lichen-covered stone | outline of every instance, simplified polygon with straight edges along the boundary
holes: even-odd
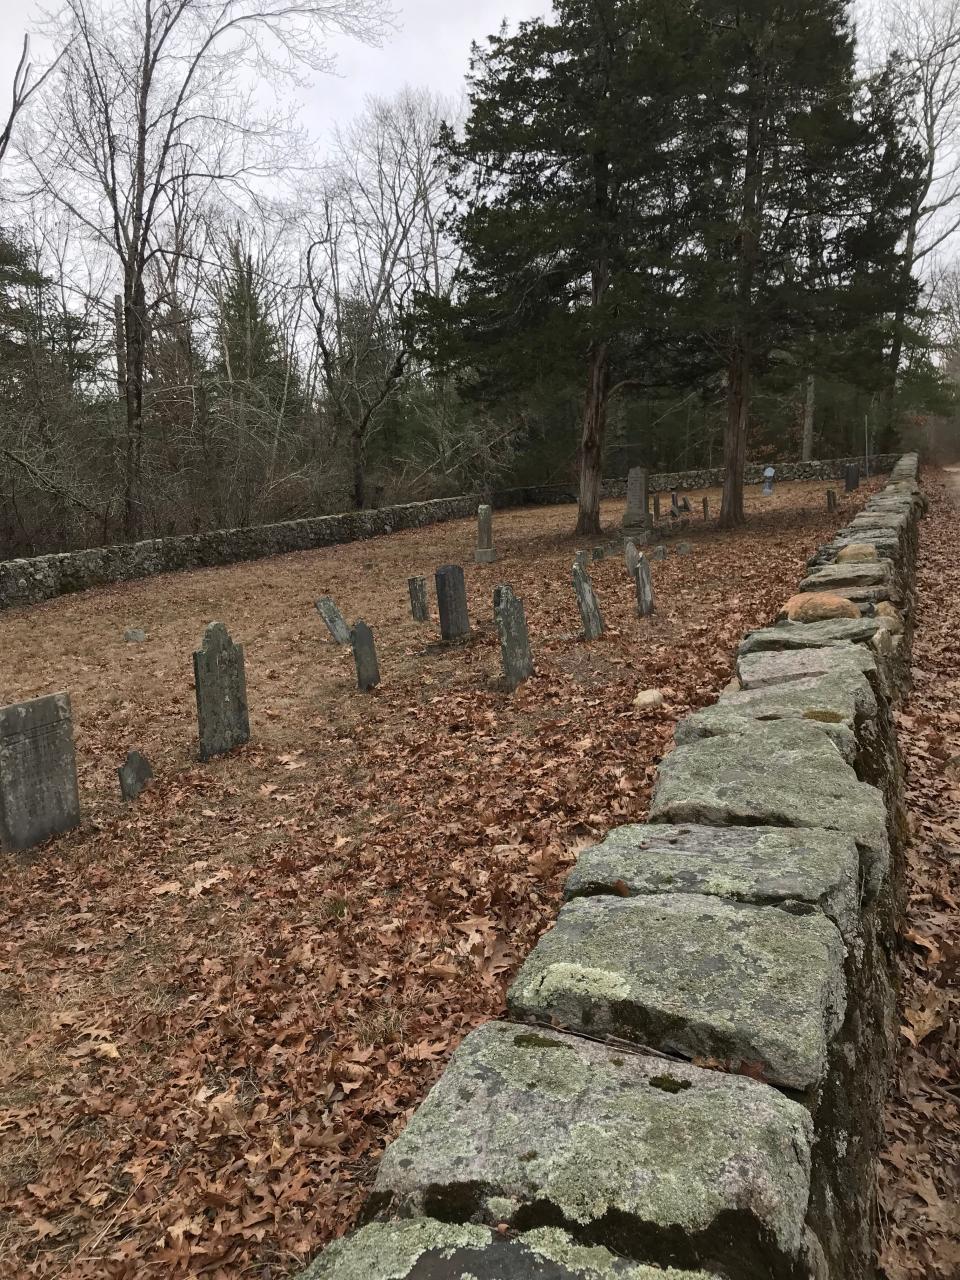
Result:
[[[841,676],[854,689],[862,689],[865,683],[863,675],[876,676],[877,666],[873,655],[865,646],[854,644],[837,644],[824,648],[808,646],[791,651],[756,652],[740,655],[737,664],[737,677],[743,689],[751,690],[774,686],[815,676]]]
[[[568,1234],[555,1228],[542,1228],[510,1237],[487,1227],[453,1224],[421,1218],[398,1222],[369,1224],[354,1235],[330,1245],[296,1280],[526,1280],[719,1280],[708,1273],[655,1268],[616,1256],[602,1246],[577,1244]]]
[[[786,622],[751,632],[741,641],[738,651],[740,656],[751,653],[845,645],[849,643],[869,644],[880,627],[876,619],[859,616],[855,618],[841,618],[806,624]]]
[[[650,824],[614,828],[601,843],[582,850],[564,888],[566,899],[600,895],[628,896],[673,893],[693,893],[799,912],[818,909],[837,926],[848,945],[853,942],[859,930],[858,872],[859,858],[855,841],[836,832],[759,826],[727,828],[688,825]]]
[[[404,1132],[383,1155],[367,1216],[436,1217],[446,1221],[506,1224],[520,1230],[560,1225],[579,1241],[603,1245],[628,1258],[689,1268],[711,1265],[727,1275],[749,1274],[784,1278],[796,1275],[805,1245],[804,1222],[810,1194],[811,1118],[804,1107],[758,1081],[639,1054],[542,1029],[491,1022],[468,1036]]]
[[[774,908],[731,902],[701,894],[667,894],[646,896],[581,898],[564,905],[554,928],[544,935],[526,960],[507,996],[512,1015],[599,1035],[612,1035],[663,1051],[753,1065],[771,1083],[801,1091],[814,1091],[825,1075],[830,1045],[844,1017],[844,947],[836,927],[819,913],[795,915]]]
[[[848,834],[856,841],[864,863],[865,887],[873,897],[887,880],[891,864],[884,805],[879,790],[860,781],[821,728],[802,719],[758,721],[744,717],[739,732],[680,745],[662,762],[650,809],[651,821],[716,825],[768,825],[835,830]]]
[[[738,688],[724,691],[721,701],[683,718],[675,727],[675,741],[680,746],[706,738],[737,737],[742,731],[745,718],[761,721],[784,720],[802,720],[813,724],[830,738],[846,764],[856,766],[860,749],[852,721],[852,707],[850,698],[844,691],[815,689],[800,688],[799,693],[794,686],[810,684],[803,680],[782,687],[793,695],[778,696],[778,690],[764,689],[745,693]],[[804,713],[811,709],[815,714],[809,717]]]

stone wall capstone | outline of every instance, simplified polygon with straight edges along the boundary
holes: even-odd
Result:
[[[384,1155],[358,1231],[323,1251],[300,1280],[457,1280],[464,1276],[655,1280],[866,1280],[873,1275],[875,1162],[895,1039],[894,942],[903,900],[904,817],[901,774],[891,711],[908,680],[918,522],[925,507],[916,454],[893,463],[890,483],[814,557],[800,590],[811,601],[810,622],[784,622],[748,634],[739,647],[735,687],[677,725],[674,748],[661,765],[647,823],[621,827],[579,855],[558,920],[526,958],[507,996],[508,1016],[469,1033],[408,1125]],[[849,602],[854,617],[835,617],[836,598]]]

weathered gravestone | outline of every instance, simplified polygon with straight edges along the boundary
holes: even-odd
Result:
[[[193,654],[200,746],[200,757],[203,761],[247,743],[250,737],[243,648],[233,643],[223,623],[213,622],[207,626],[201,649]]]
[[[588,640],[599,638],[604,633],[604,624],[589,574],[575,563],[572,575],[574,588],[582,622],[584,638]]]
[[[464,572],[460,565],[446,565],[436,570],[435,581],[442,640],[446,642],[452,642],[469,636],[470,628]]]
[[[641,554],[638,557],[638,562],[633,575],[636,589],[638,616],[645,617],[652,615],[655,611],[653,587],[650,565],[645,556]]]
[[[692,553],[692,548],[691,544],[685,541],[677,542],[675,553],[678,556],[684,556]]]
[[[708,521],[710,517],[710,511],[709,498],[705,495],[702,500],[703,516],[704,521]]]
[[[575,554],[574,563],[586,572],[592,557],[590,552],[586,550],[578,550]]]
[[[419,622],[429,621],[429,608],[426,577],[410,577],[408,582],[412,618]]]
[[[646,529],[650,522],[648,507],[649,503],[649,476],[646,468],[636,467],[629,470],[627,481],[627,504],[622,523],[624,529]]]
[[[826,502],[828,513],[835,513],[837,510],[837,495],[835,490],[826,490]]]
[[[26,849],[79,825],[80,815],[70,700],[66,693],[59,693],[0,708],[0,850],[7,852]]]
[[[658,525],[661,518],[661,514],[660,497],[659,493],[655,493],[652,500],[653,504],[653,520],[654,524]]]
[[[330,597],[323,597],[316,602],[316,608],[327,628],[335,643],[342,645],[350,644],[351,638],[350,629],[337,606]]]
[[[493,544],[492,518],[493,514],[491,506],[485,504],[478,507],[478,543],[475,552],[475,563],[492,563],[496,561],[497,557]]]
[[[363,691],[368,691],[380,683],[380,674],[373,633],[364,621],[357,621],[351,632],[351,642],[356,668],[358,688]]]
[[[763,477],[762,496],[772,496],[774,492],[775,472],[775,467],[769,466],[763,470]]]
[[[667,548],[662,544],[658,544],[651,550],[651,560],[661,561],[667,559]]]
[[[522,600],[515,595],[509,586],[501,585],[496,588],[493,597],[494,615],[499,637],[504,678],[507,687],[512,691],[533,674],[533,665],[528,632]]]
[[[146,641],[146,633],[140,628],[127,628],[124,633],[124,641],[127,643],[142,643]]]
[[[625,563],[628,574],[632,579],[635,576],[638,563],[640,558],[640,554],[636,545],[633,541],[628,539],[625,543],[624,550]]]
[[[860,482],[860,471],[859,464],[853,463],[846,466],[844,471],[845,489],[846,492],[852,492],[859,488]]]
[[[122,798],[126,801],[131,801],[136,799],[154,777],[154,773],[149,763],[143,755],[137,751],[131,750],[128,754],[124,764],[118,768],[118,777]]]

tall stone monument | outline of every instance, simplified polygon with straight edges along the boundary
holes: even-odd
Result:
[[[446,642],[456,641],[468,637],[470,633],[470,628],[464,572],[460,565],[446,565],[436,570],[435,581],[442,640]]]
[[[0,850],[7,852],[27,849],[79,825],[80,814],[70,698],[66,693],[59,693],[0,708]]]
[[[501,585],[496,588],[494,594],[494,615],[499,637],[504,678],[507,687],[512,691],[533,674],[533,665],[528,632],[522,600],[515,595],[509,586]]]
[[[493,545],[492,510],[491,506],[484,504],[478,507],[478,543],[475,552],[475,563],[492,563],[496,561],[497,555]]]
[[[243,647],[233,644],[224,623],[212,622],[207,627],[201,648],[193,656],[201,759],[205,760],[230,751],[248,742],[250,737]]]
[[[650,527],[649,502],[649,474],[646,468],[636,467],[629,470],[627,481],[627,503],[622,522],[623,529],[627,532],[644,532]]]

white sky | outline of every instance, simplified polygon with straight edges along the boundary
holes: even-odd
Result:
[[[470,43],[497,30],[503,17],[513,21],[549,12],[550,0],[392,0],[391,6],[397,14],[397,31],[389,36],[381,48],[370,48],[348,40],[339,40],[332,45],[338,60],[338,75],[318,77],[314,85],[298,90],[304,124],[317,139],[324,140],[335,123],[343,124],[361,111],[365,94],[388,96],[406,86],[425,87],[446,95],[458,95],[469,60]],[[23,35],[39,17],[41,6],[36,0],[0,0],[0,116],[6,117],[10,83],[19,56]],[[47,0],[43,8],[56,9],[55,0]]]

